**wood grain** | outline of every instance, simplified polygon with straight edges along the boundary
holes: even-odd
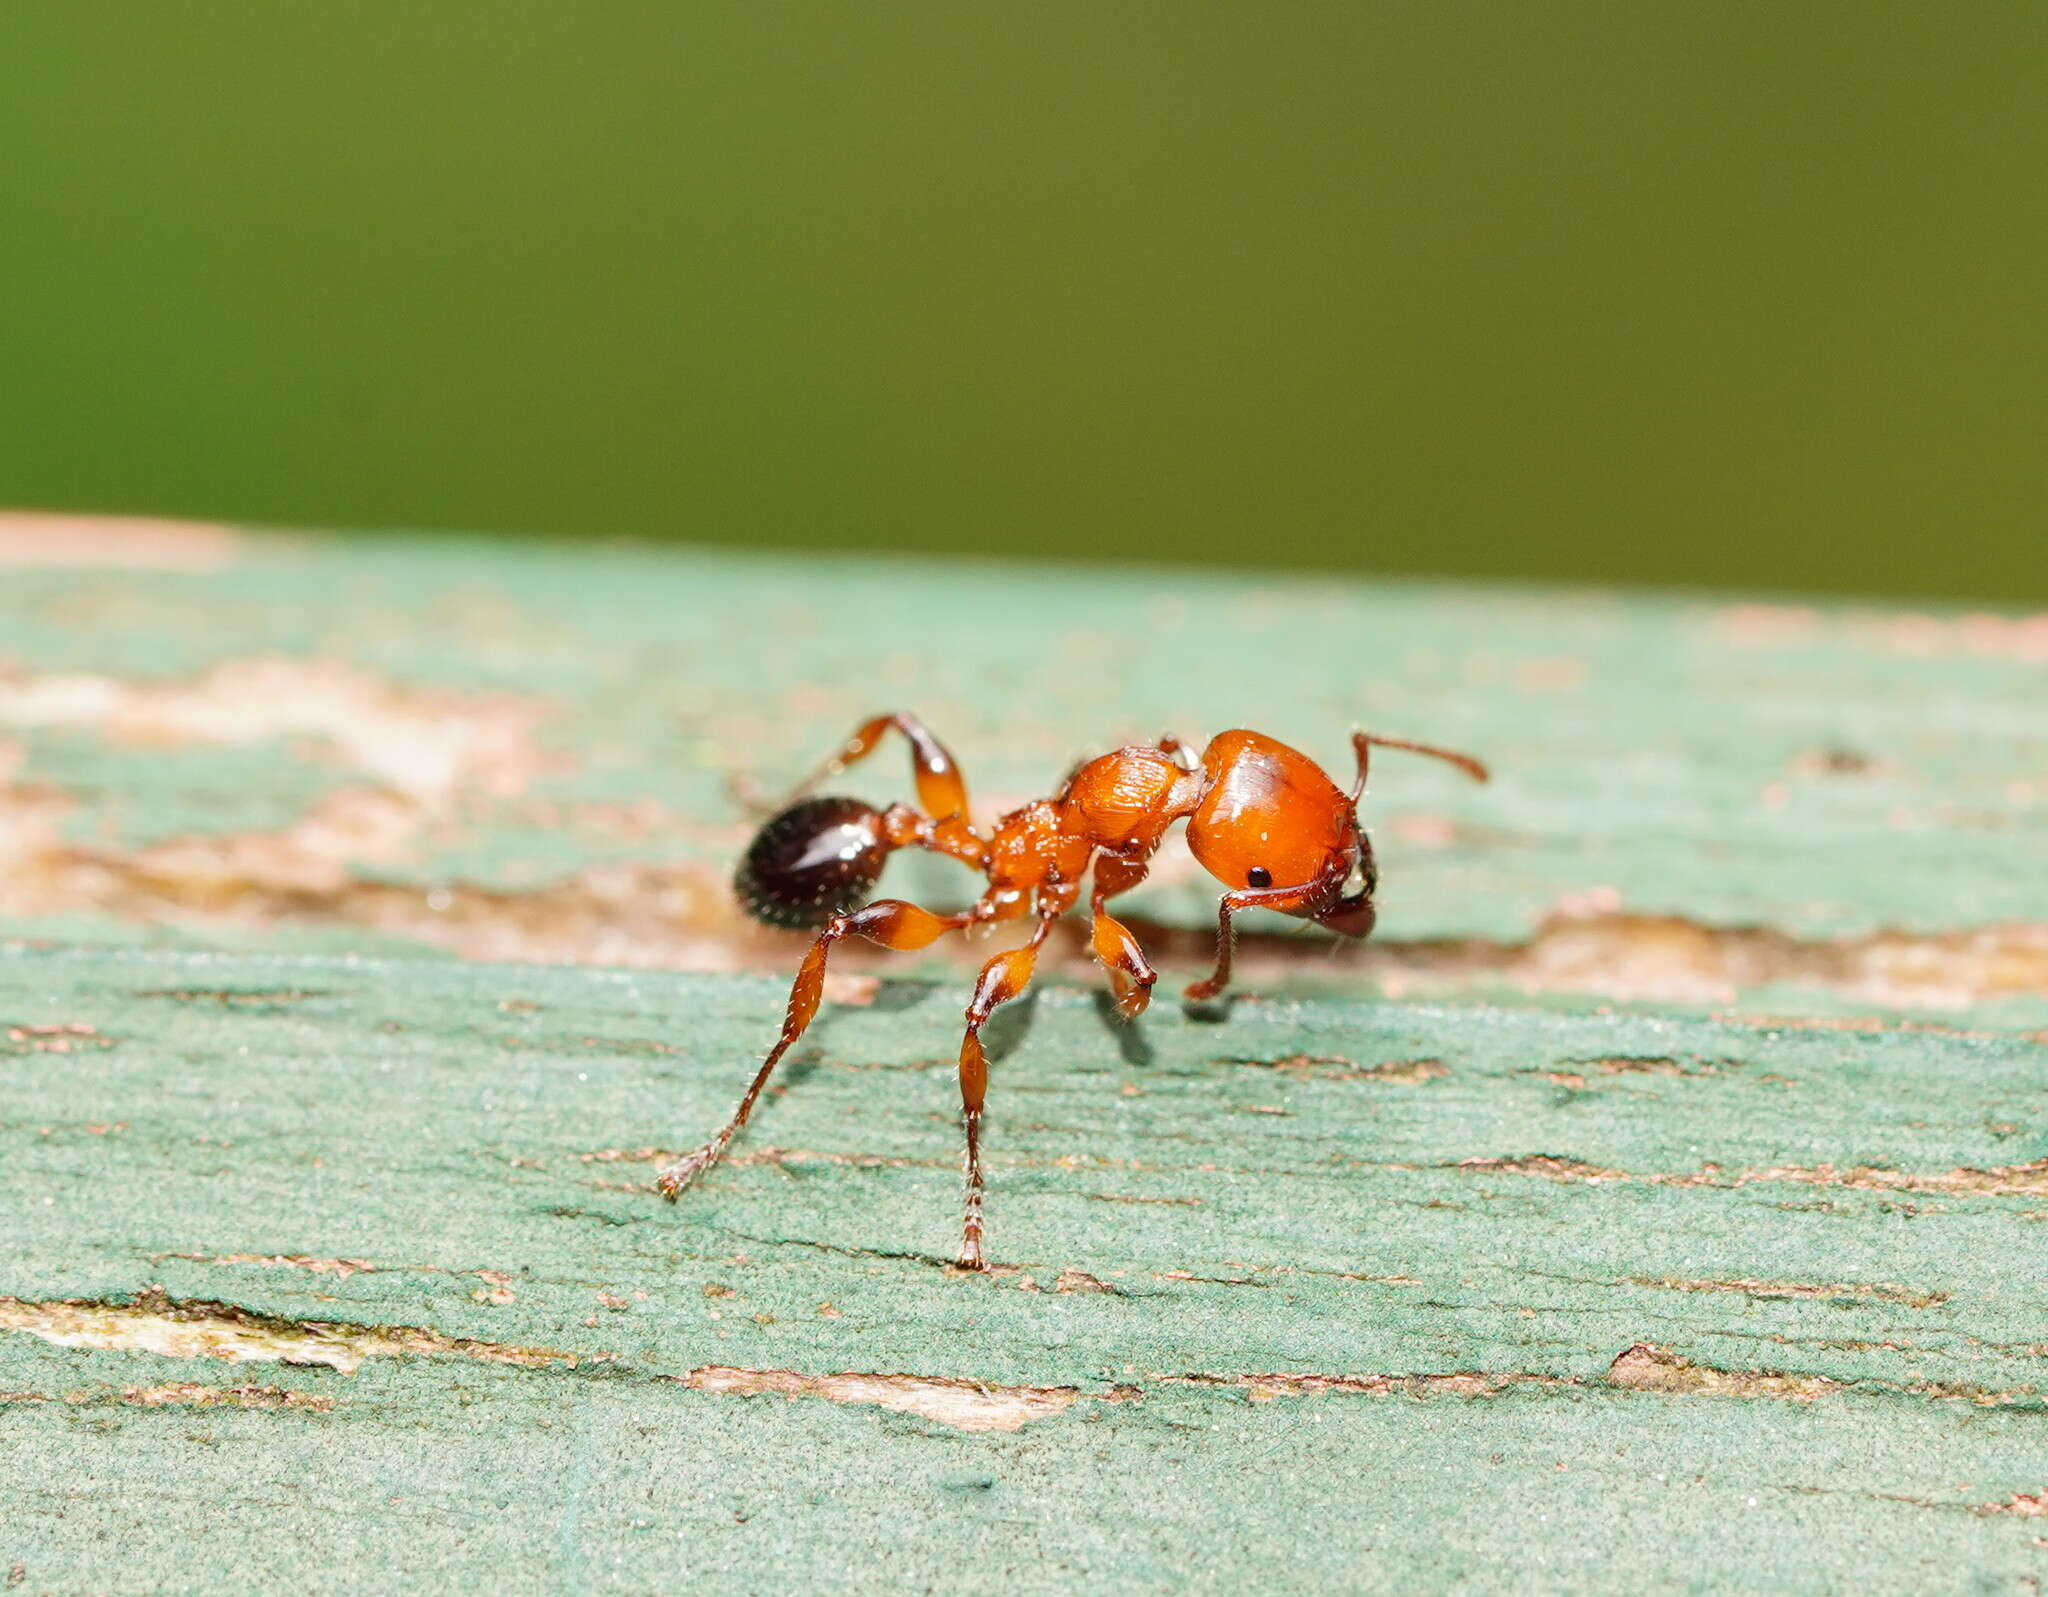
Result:
[[[2037,624],[2025,619],[1421,587],[1294,588],[1153,576],[810,566],[431,541],[249,539],[213,572],[23,569],[0,592],[0,1198],[11,1220],[0,1243],[0,1575],[28,1591],[890,1589],[2026,1590],[2048,1570],[2048,981],[2041,973],[2048,753]],[[1489,790],[1389,761],[1376,778],[1389,944],[1371,957],[1326,962],[1318,939],[1254,938],[1248,995],[1226,1012],[1115,1023],[1075,958],[995,1033],[988,1277],[956,1273],[958,975],[912,961],[850,977],[729,1164],[671,1208],[650,1189],[655,1159],[714,1127],[775,1029],[790,945],[734,924],[720,879],[746,824],[727,779],[784,780],[869,707],[912,704],[951,734],[981,797],[1017,798],[1118,736],[1250,722],[1334,754],[1353,721],[1475,747],[1503,773]],[[1193,963],[1203,895],[1183,876],[1146,905],[1165,957]]]

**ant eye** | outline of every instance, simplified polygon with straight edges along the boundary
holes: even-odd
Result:
[[[1272,879],[1271,872],[1263,866],[1254,866],[1248,871],[1247,878],[1249,886],[1256,889],[1263,889],[1272,886]]]

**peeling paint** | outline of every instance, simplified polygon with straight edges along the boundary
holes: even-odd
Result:
[[[1253,1401],[1269,1401],[1280,1396],[1357,1395],[1380,1398],[1393,1396],[1426,1397],[1436,1395],[1486,1399],[1514,1387],[1563,1388],[1581,1384],[1569,1378],[1525,1373],[1500,1374],[1475,1371],[1456,1371],[1447,1373],[1342,1375],[1299,1373],[1266,1373],[1239,1375],[1187,1374],[1162,1376],[1157,1379],[1174,1384],[1243,1388]]]
[[[273,1255],[242,1253],[213,1256],[194,1253],[154,1254],[151,1261],[168,1258],[219,1265],[251,1265],[276,1268],[289,1268],[344,1278],[354,1274],[378,1271],[381,1267],[365,1259],[319,1257],[307,1255]]]
[[[1449,1067],[1439,1059],[1427,1058],[1388,1061],[1367,1066],[1341,1055],[1313,1055],[1298,1053],[1270,1059],[1233,1056],[1220,1057],[1215,1063],[1274,1070],[1296,1077],[1343,1081],[1378,1081],[1402,1084],[1419,1084],[1449,1075]]]
[[[752,1370],[708,1365],[678,1379],[696,1390],[738,1396],[779,1395],[789,1398],[814,1397],[840,1403],[874,1405],[932,1420],[969,1432],[1014,1431],[1035,1420],[1057,1416],[1080,1400],[1119,1401],[1136,1394],[1131,1389],[1115,1388],[1105,1393],[1087,1393],[1076,1387],[1003,1386],[945,1377],[847,1372],[813,1377],[786,1370]]]
[[[1690,1174],[1637,1174],[1547,1154],[1509,1157],[1479,1156],[1443,1168],[1538,1177],[1561,1182],[1636,1182],[1672,1186],[1735,1187],[1761,1183],[1785,1183],[1854,1189],[1939,1194],[1978,1194],[2002,1196],[2048,1196],[2048,1158],[1992,1168],[1960,1167],[1944,1172],[1912,1172],[1869,1166],[1773,1166],[1729,1172],[1712,1163]]]
[[[26,1333],[58,1346],[155,1353],[161,1356],[328,1366],[352,1375],[367,1357],[446,1356],[519,1366],[574,1365],[590,1355],[451,1337],[418,1327],[367,1327],[332,1322],[296,1321],[260,1315],[220,1302],[176,1302],[156,1287],[139,1292],[131,1302],[68,1301],[38,1302],[0,1297],[0,1330]]]
[[[131,1386],[113,1392],[73,1391],[56,1396],[28,1391],[0,1391],[0,1404],[60,1403],[77,1408],[112,1404],[146,1407],[224,1407],[242,1409],[290,1409],[322,1414],[332,1412],[334,1406],[332,1397],[261,1385],[213,1386],[196,1383],[175,1382],[141,1386]]]
[[[1549,1155],[1530,1155],[1519,1157],[1474,1157],[1459,1161],[1453,1168],[1461,1171],[1490,1172],[1537,1177],[1548,1180],[1585,1182],[1594,1184],[1638,1179],[1622,1171],[1597,1167],[1583,1162]]]
[[[238,535],[226,525],[172,519],[15,510],[0,512],[0,568],[109,568],[122,570],[204,572],[221,570],[233,563],[241,547]]]
[[[114,1040],[105,1036],[90,1024],[78,1022],[13,1025],[8,1027],[0,1038],[0,1053],[66,1053],[114,1047]]]
[[[263,656],[221,663],[191,682],[151,682],[87,672],[0,675],[0,725],[24,730],[62,728],[93,731],[113,741],[143,746],[238,745],[295,737],[314,738],[330,746],[340,760],[396,793],[440,803],[462,790],[509,797],[523,793],[537,775],[561,762],[542,753],[532,735],[547,709],[535,698],[399,686],[345,661]]]
[[[1975,1511],[1985,1515],[2009,1515],[2021,1517],[2048,1517],[2048,1490],[2033,1494],[2019,1493],[2002,1502],[1982,1505]]]
[[[120,1402],[142,1406],[174,1406],[297,1409],[320,1413],[332,1412],[333,1399],[326,1395],[297,1392],[270,1386],[250,1385],[219,1387],[188,1383],[165,1383],[156,1385],[125,1388],[120,1395]]]
[[[1700,1395],[1777,1399],[1805,1403],[1843,1391],[1844,1384],[1828,1377],[1753,1370],[1725,1370],[1695,1363],[1654,1345],[1639,1342],[1624,1350],[1610,1365],[1605,1378],[1609,1384],[1629,1390],[1674,1395]]]
[[[1606,1383],[1623,1389],[1669,1395],[1773,1399],[1805,1403],[1847,1392],[1891,1392],[1942,1401],[1958,1401],[1981,1407],[2022,1407],[2036,1411],[2044,1405],[2032,1387],[2002,1392],[1965,1382],[1860,1380],[1848,1382],[1821,1375],[1769,1370],[1731,1370],[1700,1364],[1651,1343],[1636,1343],[1618,1355],[1606,1373]]]
[[[1949,1301],[1949,1293],[1917,1291],[1893,1284],[1821,1283],[1779,1283],[1749,1279],[1711,1280],[1670,1277],[1635,1277],[1634,1285],[1689,1292],[1730,1292],[1761,1298],[1832,1300],[1863,1299],[1916,1308],[1934,1307]]]

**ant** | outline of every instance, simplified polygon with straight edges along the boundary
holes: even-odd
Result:
[[[1184,991],[1190,1002],[1218,997],[1231,977],[1234,914],[1255,907],[1307,919],[1347,937],[1365,938],[1375,925],[1376,868],[1356,813],[1374,746],[1407,750],[1447,761],[1482,782],[1488,770],[1472,757],[1423,744],[1354,731],[1355,778],[1347,794],[1308,757],[1268,736],[1240,729],[1216,735],[1197,759],[1178,737],[1120,749],[1078,765],[1056,795],[1009,811],[986,835],[972,825],[963,775],[948,749],[915,716],[895,712],[867,720],[761,827],[735,872],[735,891],[744,909],[767,925],[818,930],[796,974],[781,1032],[730,1119],[708,1142],[661,1170],[657,1187],[671,1201],[726,1152],[776,1067],[818,1012],[829,950],[841,939],[855,935],[896,951],[920,950],[948,931],[1033,916],[1036,925],[1024,945],[995,955],[982,966],[968,1009],[957,1071],[964,1106],[966,1195],[959,1268],[985,1270],[979,1137],[989,1069],[979,1033],[995,1009],[1023,993],[1054,922],[1076,904],[1091,865],[1091,943],[1122,1016],[1132,1020],[1146,1008],[1157,976],[1132,933],[1105,909],[1106,901],[1141,884],[1169,825],[1185,818],[1187,844],[1198,862],[1222,883],[1215,968]],[[893,850],[915,847],[948,856],[986,876],[987,890],[966,910],[942,915],[901,899],[865,900]],[[803,795],[867,757],[893,728],[909,743],[920,809],[897,803],[882,812],[855,798]]]

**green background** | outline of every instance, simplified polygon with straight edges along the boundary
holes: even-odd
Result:
[[[1088,557],[2048,599],[2043,543],[2048,6],[2016,3],[1576,4],[845,4],[662,0],[603,3],[80,0],[14,8],[0,25],[0,502],[358,526],[431,526]]]

